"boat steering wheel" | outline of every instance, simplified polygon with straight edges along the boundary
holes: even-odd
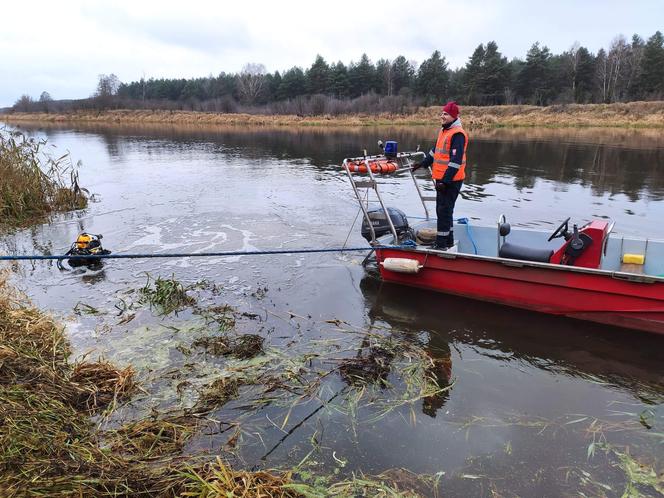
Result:
[[[549,235],[548,241],[552,241],[555,238],[564,237],[567,232],[569,231],[569,227],[568,224],[570,220],[571,217],[568,217],[567,219],[562,222],[550,236]]]

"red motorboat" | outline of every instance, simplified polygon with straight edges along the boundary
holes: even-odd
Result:
[[[446,251],[431,248],[435,232],[435,220],[430,220],[426,202],[436,200],[423,194],[422,181],[414,176],[409,165],[422,152],[410,152],[345,159],[343,164],[364,215],[362,234],[373,247],[382,280],[557,315],[657,333],[664,334],[664,241],[630,238],[612,235],[614,224],[605,220],[593,220],[580,227],[569,225],[569,218],[550,234],[537,230],[512,228],[502,214],[494,226],[471,226],[466,219],[456,220],[454,229],[455,245]],[[426,214],[426,221],[411,225],[404,213],[395,208],[386,207],[379,192],[379,177],[385,170],[390,176],[408,172],[412,178]],[[370,208],[368,192],[375,193],[377,207]],[[382,165],[387,162],[397,165],[396,171],[390,171]],[[368,189],[366,198],[361,195],[362,189]],[[369,176],[358,180],[359,173]]]

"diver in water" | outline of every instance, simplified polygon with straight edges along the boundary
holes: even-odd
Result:
[[[101,244],[102,235],[89,234],[84,232],[79,234],[76,240],[65,254],[65,256],[73,256],[66,260],[68,264],[71,268],[76,268],[84,266],[93,270],[97,270],[103,268],[103,263],[101,259],[97,257],[85,257],[88,256],[98,256],[111,254],[111,251],[103,248]],[[66,269],[62,264],[62,260],[58,260],[58,267],[62,270]]]

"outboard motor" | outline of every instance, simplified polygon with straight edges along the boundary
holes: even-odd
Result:
[[[377,207],[368,210],[368,214],[375,233],[376,239],[391,232],[389,223],[382,208]],[[393,225],[400,239],[407,235],[412,235],[408,223],[405,213],[396,208],[388,207],[387,210]],[[372,239],[371,231],[366,219],[364,219],[361,228],[361,235],[370,243]]]

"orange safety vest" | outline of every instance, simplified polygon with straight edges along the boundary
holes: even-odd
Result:
[[[468,144],[468,135],[463,129],[460,124],[456,124],[447,129],[441,129],[439,133],[434,152],[434,159],[432,171],[432,179],[439,180],[443,178],[450,161],[450,147],[453,135],[457,133],[462,133],[465,139],[462,162],[457,172],[453,178],[453,182],[465,179],[466,151]]]

